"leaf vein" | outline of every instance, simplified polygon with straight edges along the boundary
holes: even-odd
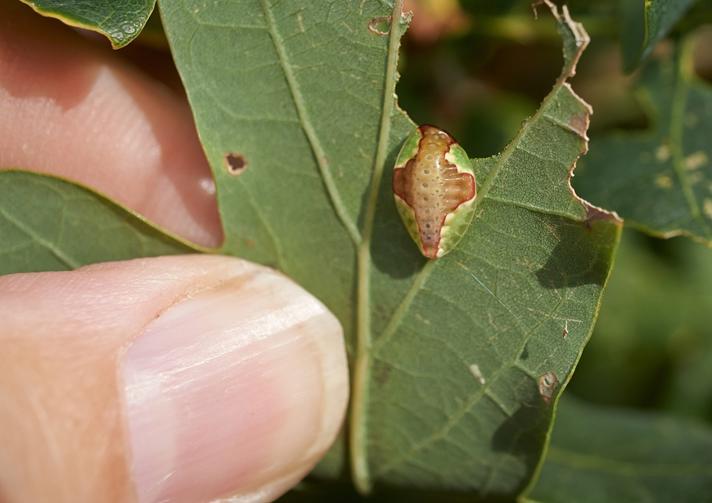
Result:
[[[425,438],[400,455],[395,457],[389,462],[384,464],[381,468],[375,475],[381,476],[386,473],[392,470],[410,457],[434,443],[447,437],[449,433],[472,408],[477,405],[484,395],[504,372],[508,369],[513,367],[534,332],[543,324],[548,317],[541,320],[532,327],[524,336],[519,349],[512,354],[516,355],[507,362],[506,362],[492,374],[491,378],[465,401],[460,409],[454,413],[450,419],[440,428],[429,436]],[[553,315],[559,308],[563,300],[561,300],[550,310]]]
[[[6,211],[2,208],[0,208],[0,213],[6,220],[14,225],[29,237],[52,253],[58,260],[70,268],[75,269],[81,265],[80,262],[66,254],[53,243],[40,236],[36,231],[14,216]]]
[[[361,238],[360,234],[354,223],[348,216],[346,208],[337,189],[331,173],[326,154],[321,144],[307,111],[306,104],[286,53],[281,36],[277,30],[276,23],[270,6],[266,0],[261,0],[261,5],[267,21],[267,27],[291,94],[303,130],[308,140],[323,181],[325,187],[335,211],[353,243],[357,245]]]

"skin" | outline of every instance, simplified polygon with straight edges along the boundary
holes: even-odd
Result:
[[[348,373],[339,324],[284,277],[244,261],[222,256],[190,255],[98,264],[73,271],[13,274],[0,278],[0,502],[9,503],[32,501],[72,502],[205,501],[236,495],[235,501],[265,502],[273,500],[299,482],[327,450],[340,427],[348,394]],[[151,77],[125,58],[128,51],[113,52],[105,40],[83,36],[55,20],[44,19],[19,2],[0,2],[0,165],[59,175],[98,190],[182,237],[206,245],[218,245],[222,239],[210,172],[183,95]],[[156,376],[175,381],[148,401],[133,391]],[[280,331],[295,312],[306,312],[304,320]],[[275,325],[250,340],[245,336],[251,328]],[[261,323],[249,319],[260,311]],[[181,415],[168,407],[180,405]]]
[[[424,125],[417,128],[420,136],[415,152],[402,167],[395,167],[393,178],[393,190],[401,214],[406,213],[406,226],[414,224],[418,227],[415,233],[416,240],[423,254],[430,259],[438,258],[449,250],[442,246],[447,216],[457,217],[458,208],[475,199],[476,193],[475,176],[470,172],[464,172],[451,162],[446,157],[456,143],[449,134],[433,126]],[[413,218],[408,218],[408,211],[413,213]],[[407,144],[403,148],[413,148]]]

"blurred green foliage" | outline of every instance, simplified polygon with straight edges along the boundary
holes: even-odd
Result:
[[[627,231],[622,241],[594,335],[579,364],[571,388],[575,394],[595,402],[604,404],[666,409],[712,421],[712,288],[712,251],[683,238],[668,240],[655,239],[633,231]]]

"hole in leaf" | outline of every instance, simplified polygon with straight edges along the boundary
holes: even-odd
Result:
[[[550,371],[539,377],[538,383],[539,393],[545,403],[550,403],[554,395],[554,393],[558,385],[559,381],[555,373]]]
[[[225,164],[228,172],[232,175],[236,176],[242,174],[247,168],[248,163],[244,156],[240,154],[234,153],[227,153],[225,156]]]
[[[382,36],[388,35],[390,31],[391,16],[382,16],[378,17],[375,17],[370,20],[368,24],[368,28],[371,33]]]

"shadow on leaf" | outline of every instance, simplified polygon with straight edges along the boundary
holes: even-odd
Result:
[[[615,232],[614,227],[601,220],[582,222],[573,222],[562,218],[560,224],[556,228],[559,240],[544,265],[536,272],[536,276],[541,286],[551,289],[566,287],[573,287],[592,284],[603,285],[608,274],[611,253],[609,248],[612,237],[611,233]]]

